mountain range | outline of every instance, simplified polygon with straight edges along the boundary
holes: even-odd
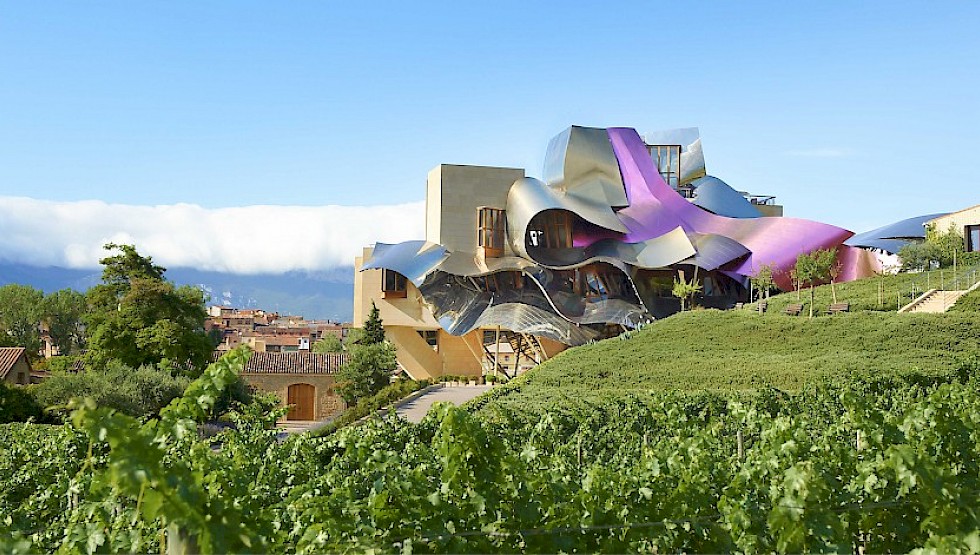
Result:
[[[165,278],[179,285],[192,285],[200,288],[209,296],[208,305],[226,305],[238,308],[258,308],[286,315],[301,315],[309,319],[327,319],[340,322],[351,321],[353,306],[353,267],[342,267],[320,272],[290,272],[279,274],[236,274],[175,267],[167,269]],[[61,267],[42,267],[0,262],[0,285],[14,283],[28,285],[47,293],[66,288],[83,292],[100,282],[101,269],[77,269]]]

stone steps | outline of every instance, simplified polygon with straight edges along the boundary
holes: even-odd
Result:
[[[903,307],[898,311],[901,313],[944,313],[963,295],[968,291],[966,290],[951,291],[937,290],[932,290],[925,293],[911,303]]]

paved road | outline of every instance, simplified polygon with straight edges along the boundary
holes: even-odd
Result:
[[[400,407],[396,411],[399,416],[411,422],[420,422],[434,403],[446,401],[459,405],[488,391],[492,386],[487,384],[477,386],[447,386],[433,390]]]

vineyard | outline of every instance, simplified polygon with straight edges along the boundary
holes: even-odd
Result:
[[[855,375],[880,375],[916,369],[919,373],[942,375],[971,357],[980,357],[980,343],[977,339],[975,314],[905,315],[870,313],[843,314],[810,319],[779,314],[760,315],[750,311],[726,311],[703,310],[680,314],[656,323],[630,335],[585,346],[563,353],[473,404],[482,417],[509,423],[514,418],[535,420],[546,412],[584,410],[600,402],[617,399],[626,394],[643,395],[651,391],[673,390],[688,395],[721,399],[742,398],[763,387],[792,391],[817,382]],[[496,419],[494,413],[502,411],[507,415]]]
[[[20,424],[0,425],[0,552],[259,552],[263,553],[384,552],[837,552],[980,551],[980,378],[980,358],[972,321],[966,316],[902,318],[855,314],[805,321],[785,318],[787,328],[764,326],[759,315],[702,311],[661,322],[622,340],[614,339],[571,351],[463,408],[440,406],[418,425],[387,416],[322,437],[294,436],[280,442],[271,426],[280,413],[257,404],[244,407],[233,417],[238,427],[203,440],[196,427],[244,362],[245,353],[235,352],[214,364],[156,419],[140,420],[83,402],[74,404],[70,422],[60,427]],[[760,360],[762,349],[748,354],[706,323],[738,334],[740,345],[764,343],[776,354]],[[683,342],[709,362],[701,368],[678,355]]]

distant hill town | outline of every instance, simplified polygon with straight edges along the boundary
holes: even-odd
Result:
[[[287,316],[261,309],[242,309],[213,305],[207,308],[209,317],[205,322],[205,329],[221,338],[216,350],[220,352],[225,352],[246,344],[255,352],[309,352],[317,341],[328,335],[333,335],[339,339],[345,337],[350,324],[327,320],[308,320],[302,316]]]

